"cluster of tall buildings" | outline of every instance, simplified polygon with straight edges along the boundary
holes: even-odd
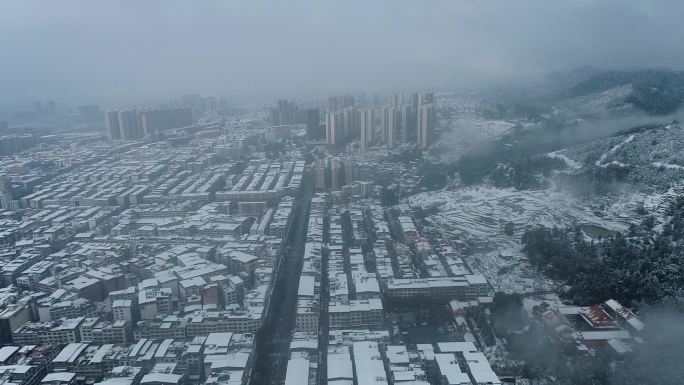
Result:
[[[326,143],[333,145],[344,143],[357,138],[360,146],[366,148],[375,145],[395,146],[401,143],[415,143],[424,148],[429,146],[433,140],[434,114],[434,97],[432,93],[412,93],[408,95],[398,94],[393,95],[389,104],[379,108],[355,108],[353,96],[333,97],[329,99],[328,108],[325,117],[325,135]]]
[[[329,157],[318,159],[314,165],[314,183],[316,188],[321,189],[329,188],[333,190],[340,190],[342,186],[350,184],[354,179],[354,164],[352,158]]]
[[[279,100],[276,107],[270,110],[270,124],[274,126],[303,124],[306,128],[306,142],[311,143],[322,143],[337,145],[358,141],[360,147],[365,148],[377,145],[395,146],[404,143],[414,143],[424,148],[429,146],[433,141],[434,109],[433,105],[434,99],[433,93],[393,94],[387,105],[378,107],[379,103],[362,103],[362,107],[358,107],[354,95],[329,96],[326,108],[317,108],[301,109],[293,102],[286,100]]]
[[[355,135],[358,129],[358,112],[355,108],[355,98],[351,95],[345,95],[341,96],[332,96],[328,98],[328,106],[325,115],[325,143],[334,145],[343,143]]]
[[[277,101],[277,107],[270,110],[270,123],[275,126],[286,125],[301,124],[303,119],[302,112],[296,104],[285,99],[282,99]]]
[[[432,103],[429,103],[422,105],[418,108],[417,126],[417,139],[416,141],[420,147],[427,147],[431,144],[433,140],[434,120],[434,108]]]
[[[321,125],[320,116],[320,112],[318,108],[312,108],[305,111],[306,138],[306,142],[318,142],[325,141],[326,138],[325,127]]]
[[[269,123],[273,126],[298,125],[303,124],[306,128],[306,142],[324,142],[326,139],[325,127],[321,125],[321,117],[319,108],[300,109],[295,103],[281,98],[277,103],[275,108],[270,109],[269,116]]]
[[[355,97],[352,95],[342,95],[340,96],[332,96],[328,98],[328,111],[335,111],[342,110],[348,108],[355,108]]]
[[[422,147],[427,147],[432,143],[433,137],[434,115],[434,93],[412,93],[407,95],[397,94],[393,95],[390,104],[379,109],[380,121],[380,135],[376,135],[377,130],[371,126],[366,126],[370,133],[364,133],[364,139],[360,142],[364,148],[374,144],[392,146],[402,143],[415,143]]]
[[[283,99],[277,101],[277,106],[269,111],[269,123],[273,126],[305,125],[306,129],[306,142],[324,142],[326,139],[325,127],[321,124],[321,116],[319,108],[300,109],[296,103]]]
[[[121,110],[111,110],[106,112],[106,125],[107,135],[110,140],[128,140],[139,139],[147,135],[153,134],[161,130],[163,130],[188,126],[192,124],[192,112],[190,108],[176,108],[172,109],[162,109],[140,110],[135,109]]]
[[[357,126],[356,121],[358,112],[352,107],[347,107],[343,109],[334,111],[328,111],[325,116],[326,143],[333,145],[343,143],[355,133]]]

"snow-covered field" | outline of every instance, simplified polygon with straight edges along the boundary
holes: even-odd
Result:
[[[541,303],[546,303],[553,307],[557,308],[565,305],[563,303],[556,293],[551,293],[549,294],[545,294],[530,296],[523,298],[523,308],[529,318],[534,317],[533,311],[534,307],[543,304]]]
[[[609,215],[601,217],[594,214],[588,202],[580,201],[568,194],[553,190],[528,190],[502,189],[480,186],[469,187],[418,194],[409,198],[408,203],[412,205],[429,205],[440,202],[440,213],[433,216],[432,219],[443,225],[445,230],[463,233],[470,237],[495,241],[503,235],[503,227],[508,221],[513,222],[517,237],[531,226],[540,225],[549,227],[570,225],[574,223],[596,225],[612,231],[624,231],[628,228],[628,223],[621,223],[620,217],[613,218]]]
[[[582,163],[569,158],[564,152],[567,151],[565,149],[552,152],[545,154],[549,157],[559,159],[565,162],[568,167],[573,170],[578,170],[582,168]]]
[[[637,206],[642,203],[645,209],[652,213],[664,213],[669,202],[676,193],[676,187],[662,194],[649,195],[643,194],[632,194],[607,198],[600,201],[579,200],[561,191],[547,190],[521,191],[478,186],[418,194],[408,199],[408,204],[426,206],[439,202],[440,212],[430,217],[445,233],[454,234],[468,239],[479,247],[474,254],[465,258],[470,267],[485,275],[496,291],[526,293],[555,290],[556,284],[530,267],[521,251],[520,238],[524,231],[535,225],[566,227],[576,223],[599,234],[615,231],[626,231],[631,223],[638,223],[642,220],[636,213]],[[503,229],[506,222],[513,222],[515,231],[513,236],[505,235]]]
[[[539,273],[529,265],[526,258],[520,250],[520,244],[517,242],[512,242],[487,252],[478,253],[465,258],[470,267],[476,270],[484,275],[495,290],[510,293],[532,293],[552,291],[556,288],[557,284],[550,279]]]
[[[656,230],[660,230],[670,202],[678,195],[684,194],[684,150],[680,145],[684,140],[684,130],[676,123],[658,128],[604,138],[546,154],[564,161],[569,168],[563,172],[579,173],[613,165],[621,165],[626,171],[626,177],[615,185],[617,193],[589,198],[578,198],[563,191],[552,181],[549,189],[522,191],[481,186],[461,187],[419,194],[408,198],[406,205],[430,206],[438,203],[439,213],[429,218],[445,233],[469,240],[470,255],[463,257],[469,266],[484,274],[495,289],[509,292],[532,293],[553,291],[557,285],[531,268],[521,250],[520,237],[530,226],[563,227],[579,224],[588,237],[604,236],[616,231],[627,232],[631,224],[640,224],[644,218],[643,211],[656,217]],[[478,139],[497,136],[514,126],[506,122],[488,121],[469,113],[449,121],[450,131],[444,133],[442,144],[450,149],[449,157],[459,153],[459,149],[473,143],[469,131]],[[511,236],[504,234],[504,228],[510,221],[515,233]],[[605,94],[607,100],[616,96]]]
[[[445,233],[454,234],[468,239],[479,247],[474,254],[464,258],[470,267],[485,275],[494,289],[509,292],[527,293],[553,291],[558,284],[538,273],[530,266],[521,250],[520,237],[529,228],[536,225],[564,227],[576,224],[582,225],[587,233],[594,236],[615,231],[626,232],[631,224],[639,224],[644,217],[637,214],[640,205],[651,215],[655,215],[658,229],[671,201],[677,196],[684,193],[684,186],[676,185],[661,193],[648,194],[643,192],[621,194],[593,200],[580,200],[560,191],[550,190],[521,191],[478,186],[418,194],[408,199],[408,204],[426,206],[436,203],[440,204],[440,212],[430,217]],[[506,222],[513,222],[515,231],[513,236],[505,235],[503,229]]]

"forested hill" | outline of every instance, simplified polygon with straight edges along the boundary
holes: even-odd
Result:
[[[663,70],[644,70],[640,71],[606,71],[594,74],[588,78],[573,85],[561,91],[556,95],[555,99],[573,98],[607,91],[621,86],[632,85],[632,91],[622,100],[616,100],[613,105],[617,107],[627,104],[631,105],[636,109],[654,115],[665,115],[673,113],[682,107],[684,100],[684,72],[679,72]]]
[[[680,298],[684,289],[684,197],[679,197],[672,203],[668,213],[668,220],[661,233],[653,231],[654,219],[647,215],[640,226],[633,226],[627,234],[619,234],[595,243],[587,241],[578,227],[565,229],[538,227],[528,231],[522,236],[523,249],[532,265],[538,269],[557,279],[565,281],[569,286],[569,290],[564,294],[574,302],[581,305],[597,303],[613,298],[625,304],[654,303]]]

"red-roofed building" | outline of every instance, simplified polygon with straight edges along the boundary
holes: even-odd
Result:
[[[593,305],[587,308],[582,308],[580,312],[581,317],[594,329],[613,329],[618,327],[617,323],[601,306],[597,305]]]

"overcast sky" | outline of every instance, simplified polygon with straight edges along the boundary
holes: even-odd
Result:
[[[166,99],[186,93],[259,96],[263,98],[323,96],[327,93],[422,88],[456,88],[537,78],[548,71],[572,68],[586,64],[603,67],[650,66],[684,67],[684,51],[682,47],[684,3],[677,0],[653,1],[636,0],[440,1],[365,0],[323,1],[280,0],[276,1],[148,0],[115,1],[69,0],[0,0],[0,105],[51,98],[66,103],[126,104]]]

